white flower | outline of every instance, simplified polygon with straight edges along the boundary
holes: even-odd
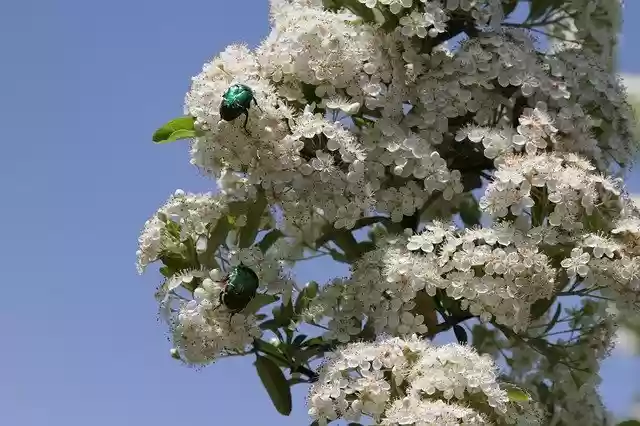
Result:
[[[571,258],[566,258],[561,261],[561,266],[566,269],[569,276],[574,278],[577,274],[582,277],[586,276],[589,272],[589,267],[586,265],[589,263],[590,257],[589,253],[585,253],[579,248],[574,248],[571,252]]]

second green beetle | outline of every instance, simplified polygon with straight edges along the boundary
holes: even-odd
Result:
[[[225,279],[225,285],[220,295],[220,303],[228,309],[234,314],[243,310],[255,296],[259,285],[259,278],[253,270],[241,264],[232,269]]]
[[[247,132],[248,112],[252,102],[258,107],[257,103],[255,99],[253,90],[249,87],[243,84],[238,83],[230,86],[225,92],[222,99],[219,112],[222,119],[226,121],[233,121],[241,115],[245,114],[245,119],[243,127]]]

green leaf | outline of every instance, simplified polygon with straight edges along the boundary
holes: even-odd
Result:
[[[308,306],[309,302],[314,299],[317,294],[318,286],[317,282],[312,281],[306,286],[305,286],[299,294],[296,300],[294,309],[294,313],[298,315],[302,313]]]
[[[507,395],[510,401],[519,403],[520,402],[526,402],[530,400],[530,396],[524,391],[520,389],[513,385],[507,385]]]
[[[302,344],[307,337],[307,335],[302,334],[297,336],[296,336],[292,343],[295,346],[302,346]]]
[[[528,23],[532,23],[537,21],[551,11],[560,7],[565,0],[531,0],[530,5],[529,14],[526,21]]]
[[[167,278],[172,276],[173,274],[173,272],[171,268],[165,265],[160,268],[159,271],[163,276],[167,277]]]
[[[487,338],[489,334],[485,326],[479,324],[475,324],[472,329],[472,338],[473,346],[478,349],[482,347]]]
[[[257,312],[264,307],[279,300],[279,297],[275,295],[264,294],[258,293],[247,305],[243,312],[246,314],[252,314]]]
[[[274,331],[278,329],[280,325],[278,321],[274,319],[270,319],[266,321],[265,321],[259,325],[260,329],[265,330],[270,330]]]
[[[231,229],[231,226],[226,216],[224,216],[218,220],[213,229],[210,229],[206,251],[201,256],[201,263],[202,263],[213,269],[217,269],[219,267],[215,259],[215,253],[218,248],[226,239],[228,234]]]
[[[152,137],[153,142],[158,143],[168,143],[183,139],[187,139],[195,137],[196,133],[194,128],[195,118],[190,116],[183,116],[170,121],[155,131]]]
[[[556,324],[562,311],[562,304],[558,303],[556,310],[551,320],[547,326],[544,331],[545,334],[551,330]]]
[[[296,384],[303,383],[307,383],[308,381],[307,379],[301,378],[289,378],[288,381],[289,385],[292,386]]]
[[[467,334],[465,330],[462,326],[456,324],[453,328],[455,336],[460,344],[467,344],[468,340]]]
[[[349,262],[346,256],[338,251],[333,249],[329,249],[330,255],[332,258],[334,260],[341,263],[349,263]]]
[[[420,290],[422,291],[417,292],[414,300],[415,304],[414,312],[417,314],[423,315],[424,319],[424,322],[428,329],[435,330],[437,323],[437,315],[436,306],[433,297],[429,296],[424,290]]]
[[[291,413],[292,405],[291,391],[290,386],[280,368],[274,362],[267,358],[258,356],[254,364],[262,383],[276,408],[280,414],[287,416]]]
[[[640,426],[640,421],[636,420],[627,420],[617,424],[619,425],[616,426]]]
[[[256,339],[254,342],[254,349],[260,352],[267,357],[282,367],[288,367],[289,365],[286,361],[285,357],[280,348],[270,343],[260,339]]]
[[[552,299],[540,299],[533,303],[531,310],[531,316],[533,320],[540,318],[552,305],[555,301]]]
[[[507,1],[503,1],[503,7],[504,15],[507,16],[513,12],[516,8],[518,4],[518,0],[505,0]]]
[[[273,317],[277,324],[281,327],[285,327],[289,326],[293,318],[294,314],[293,307],[290,300],[286,305],[282,304],[273,308],[272,313]]]
[[[322,337],[315,337],[310,339],[305,342],[305,346],[309,347],[312,346],[321,346],[325,344],[326,343]]]
[[[246,248],[251,246],[254,242],[257,234],[258,234],[262,217],[267,205],[267,201],[263,190],[259,190],[258,193],[257,199],[249,204],[249,208],[247,214],[247,223],[239,230],[239,240],[238,244],[239,248]]]
[[[266,253],[271,246],[280,238],[285,235],[278,229],[274,229],[264,235],[262,239],[257,245],[259,249],[260,249],[262,253]]]
[[[473,195],[469,193],[469,196],[465,197],[459,206],[459,212],[461,220],[469,227],[480,224],[482,213],[480,209],[479,204]]]

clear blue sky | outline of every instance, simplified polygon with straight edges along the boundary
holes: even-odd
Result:
[[[0,311],[0,426],[172,426],[180,423],[210,425],[307,425],[303,389],[296,391],[292,417],[280,417],[271,406],[248,360],[227,360],[201,371],[185,369],[169,357],[164,325],[157,322],[153,294],[157,279],[153,274],[138,278],[134,266],[137,235],[143,223],[176,187],[196,191],[212,189],[212,182],[202,179],[189,164],[185,145],[154,146],[149,139],[153,130],[165,120],[181,113],[183,97],[191,76],[198,73],[202,64],[231,42],[244,41],[254,46],[268,31],[266,0],[123,1],[24,0],[3,2],[0,13],[0,121],[3,133],[0,166],[2,240],[0,254],[4,306]],[[618,412],[626,410],[633,389],[640,390],[640,386],[628,378],[640,375],[639,363],[615,358],[604,366],[606,403]],[[640,17],[640,2],[628,1],[621,62],[623,72],[640,72],[640,60],[632,39],[640,39],[640,29],[632,23]],[[327,277],[318,266],[302,271],[301,280]],[[631,189],[640,190],[637,174],[630,182]]]

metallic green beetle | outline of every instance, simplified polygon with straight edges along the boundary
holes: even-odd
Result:
[[[241,264],[232,269],[225,279],[225,286],[220,294],[219,301],[223,305],[234,314],[243,310],[255,296],[259,285],[259,279],[253,270]]]
[[[253,90],[249,87],[243,84],[234,84],[229,87],[223,95],[219,112],[222,119],[226,121],[233,121],[241,115],[245,114],[244,128],[247,132],[248,112],[252,101],[259,108],[255,99]]]

